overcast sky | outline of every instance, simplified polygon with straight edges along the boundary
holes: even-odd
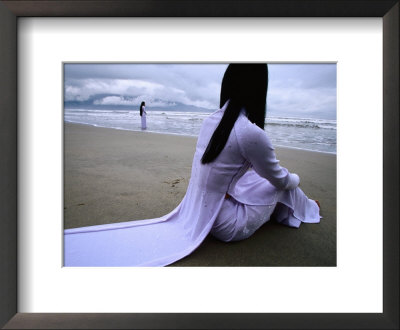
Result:
[[[73,101],[77,102],[90,101],[95,105],[114,106],[123,105],[137,107],[144,99],[149,110],[164,109],[177,104],[190,105],[215,111],[219,106],[220,89],[222,78],[227,66],[223,64],[65,64],[65,102]],[[269,64],[269,84],[267,100],[267,114],[273,116],[287,116],[332,119],[336,119],[336,64]]]

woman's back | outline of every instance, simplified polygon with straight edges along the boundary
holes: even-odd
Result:
[[[196,181],[197,186],[202,190],[210,192],[212,191],[226,193],[234,177],[243,174],[247,167],[243,169],[247,164],[241,153],[235,133],[233,129],[224,148],[218,156],[213,162],[206,164],[201,164],[201,159],[213,133],[218,125],[224,113],[225,107],[221,109],[214,113],[204,120],[202,127],[200,131],[192,166],[192,172],[191,181]],[[243,125],[242,119],[247,120],[247,117],[238,119],[235,125]]]
[[[223,192],[234,191],[234,187],[241,176],[243,176],[251,165],[260,177],[268,180],[273,186],[279,189],[286,189],[291,186],[297,186],[294,176],[289,173],[287,169],[280,166],[275,154],[274,149],[269,139],[264,131],[249,121],[242,110],[231,131],[226,144],[222,151],[214,161],[205,165],[201,164],[201,158],[215,129],[222,117],[226,108],[226,104],[222,109],[214,113],[205,120],[201,129],[198,140],[192,166],[192,177],[198,187],[209,192],[214,191]]]

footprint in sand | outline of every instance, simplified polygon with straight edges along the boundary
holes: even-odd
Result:
[[[180,179],[177,179],[173,181],[172,182],[171,186],[174,187],[175,187],[176,184],[180,183]]]
[[[174,186],[182,181],[180,180],[185,180],[182,178],[177,178],[179,179],[175,179],[171,181],[163,181],[163,183],[167,183],[168,184],[172,186],[170,187],[176,187]]]

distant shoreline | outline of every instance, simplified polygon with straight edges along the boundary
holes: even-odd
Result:
[[[197,135],[192,135],[184,134],[169,132],[162,132],[147,130],[143,131],[139,129],[131,129],[112,127],[104,126],[93,124],[80,123],[66,120],[64,120],[64,123],[68,123],[69,124],[87,126],[92,127],[96,127],[110,129],[122,131],[135,132],[139,132],[156,134],[167,135],[177,136],[188,137],[197,138]],[[324,154],[337,155],[337,152],[320,151],[304,148],[274,144],[275,147],[290,149],[301,150],[311,152],[320,153]]]

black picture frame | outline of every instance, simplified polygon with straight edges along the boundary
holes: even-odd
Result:
[[[7,328],[91,328],[96,329],[143,328],[178,329],[182,328],[257,329],[399,329],[399,52],[399,0],[210,0],[131,0],[41,1],[1,0],[0,6],[0,213],[0,326]],[[383,284],[383,313],[339,314],[172,314],[123,314],[47,313],[41,314],[17,313],[17,204],[18,200],[17,181],[17,42],[17,19],[25,16],[50,17],[227,17],[382,17],[383,21],[383,151]]]

